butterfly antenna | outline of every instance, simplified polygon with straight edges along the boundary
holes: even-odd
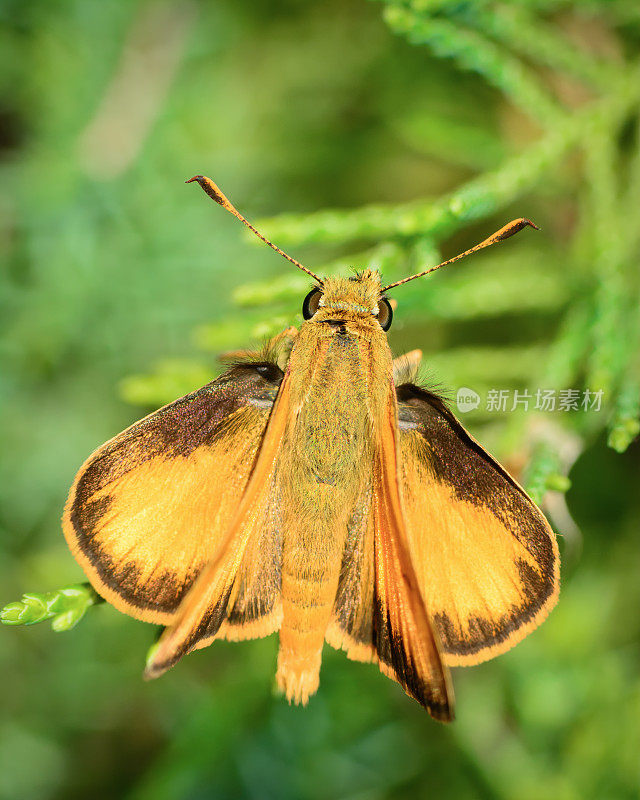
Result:
[[[510,222],[504,226],[482,242],[458,255],[430,268],[386,286],[380,291],[384,292],[413,280],[424,276],[442,267],[457,261],[475,252],[490,246],[506,239],[514,235],[525,227],[529,226],[539,231],[539,227],[530,220],[525,218],[520,218]]]
[[[321,285],[323,284],[322,280],[310,270],[292,257],[279,248],[263,235],[242,215],[238,211],[212,180],[205,176],[197,175],[186,181],[184,183],[198,182],[201,187],[213,200],[235,216],[261,240],[266,244],[291,263],[312,277]]]

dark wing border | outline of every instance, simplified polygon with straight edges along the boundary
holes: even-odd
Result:
[[[250,405],[264,410],[264,428],[284,374],[278,366],[269,362],[238,364],[207,385],[161,408],[135,423],[94,451],[78,471],[68,497],[62,520],[64,535],[71,550],[97,591],[108,601],[124,612],[142,620],[167,625],[196,576],[182,586],[172,585],[170,574],[164,575],[149,588],[150,599],[127,597],[126,586],[135,584],[135,576],[116,571],[107,554],[100,553],[92,543],[92,528],[106,511],[108,496],[92,502],[91,497],[105,486],[150,459],[160,456],[168,458],[187,457],[194,450],[208,443],[212,444],[225,434],[238,412]]]
[[[458,638],[445,612],[435,613],[433,618],[441,639],[447,663],[452,666],[471,665],[493,657],[509,649],[541,623],[556,603],[559,593],[559,555],[556,537],[543,514],[520,485],[464,428],[440,397],[411,383],[406,383],[396,387],[399,410],[399,424],[402,436],[403,428],[417,430],[428,444],[432,458],[430,465],[436,480],[448,485],[461,500],[480,505],[492,512],[529,552],[540,566],[540,576],[523,560],[518,566],[528,603],[526,607],[507,610],[497,625],[487,625],[483,619],[474,620],[475,637],[463,641]],[[475,480],[470,480],[469,451],[486,466],[486,470],[476,470]],[[508,494],[498,492],[502,480],[514,490]]]

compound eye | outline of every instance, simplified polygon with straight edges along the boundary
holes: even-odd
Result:
[[[393,315],[392,307],[386,298],[381,298],[378,302],[378,307],[379,309],[377,317],[379,323],[384,331],[388,331],[392,323]]]
[[[317,312],[322,294],[322,289],[316,288],[308,293],[303,302],[302,313],[305,320],[309,319]]]

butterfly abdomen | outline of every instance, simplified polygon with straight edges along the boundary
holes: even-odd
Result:
[[[344,523],[342,519],[324,520],[324,531],[321,539],[316,535],[320,518],[289,520],[284,541],[282,572],[282,607],[283,617],[281,625],[277,680],[280,687],[290,701],[305,703],[318,687],[322,648],[337,591],[342,550],[344,546]]]

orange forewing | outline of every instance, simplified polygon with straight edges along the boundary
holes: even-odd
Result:
[[[181,604],[170,627],[164,632],[147,665],[146,677],[155,677],[170,668],[181,657],[199,643],[204,646],[214,638],[229,615],[240,587],[237,580],[239,566],[242,562],[250,542],[260,539],[264,515],[255,511],[270,507],[273,488],[275,461],[281,446],[289,415],[290,389],[289,381],[286,377],[282,383],[258,454],[243,493],[226,527],[214,555],[201,572]]]
[[[82,467],[71,490],[62,523],[70,548],[88,575],[95,589],[118,609],[148,623],[171,624],[184,597],[199,574],[223,546],[222,535],[235,515],[253,469],[282,373],[274,364],[256,364],[236,367],[212,383],[146,417],[97,450]],[[233,567],[241,579],[222,634],[238,639],[237,631],[245,625],[257,626],[262,618],[274,618],[272,630],[277,627],[279,531],[268,506],[253,508],[253,526],[260,529],[266,546],[259,562],[251,548],[244,562],[239,558]]]
[[[492,658],[513,646],[542,622],[557,600],[559,588],[559,560],[556,539],[545,518],[519,485],[470,437],[439,398],[408,383],[398,387],[399,411],[398,429],[399,461],[397,468],[409,566],[404,568],[404,578],[412,575],[403,599],[398,588],[389,589],[388,573],[394,564],[405,562],[387,531],[398,529],[381,485],[374,492],[374,501],[362,508],[371,508],[368,527],[362,525],[362,509],[352,518],[343,565],[343,573],[327,639],[332,646],[344,649],[351,659],[380,661],[382,670],[390,673],[380,655],[376,602],[387,595],[389,608],[397,615],[410,608],[410,598],[420,595],[439,644],[443,663],[452,666],[468,665]],[[394,473],[394,452],[389,436],[382,436],[380,476]],[[412,625],[407,622],[400,640],[410,645]],[[375,580],[368,569],[370,563],[375,563]],[[424,631],[416,641],[430,641]],[[402,629],[402,620],[395,621],[395,629]]]
[[[469,665],[489,659],[512,647],[543,621],[557,600],[559,588],[559,558],[555,536],[541,512],[512,477],[472,439],[438,397],[408,384],[399,388],[401,472],[411,555],[425,601],[441,639],[446,664]]]

